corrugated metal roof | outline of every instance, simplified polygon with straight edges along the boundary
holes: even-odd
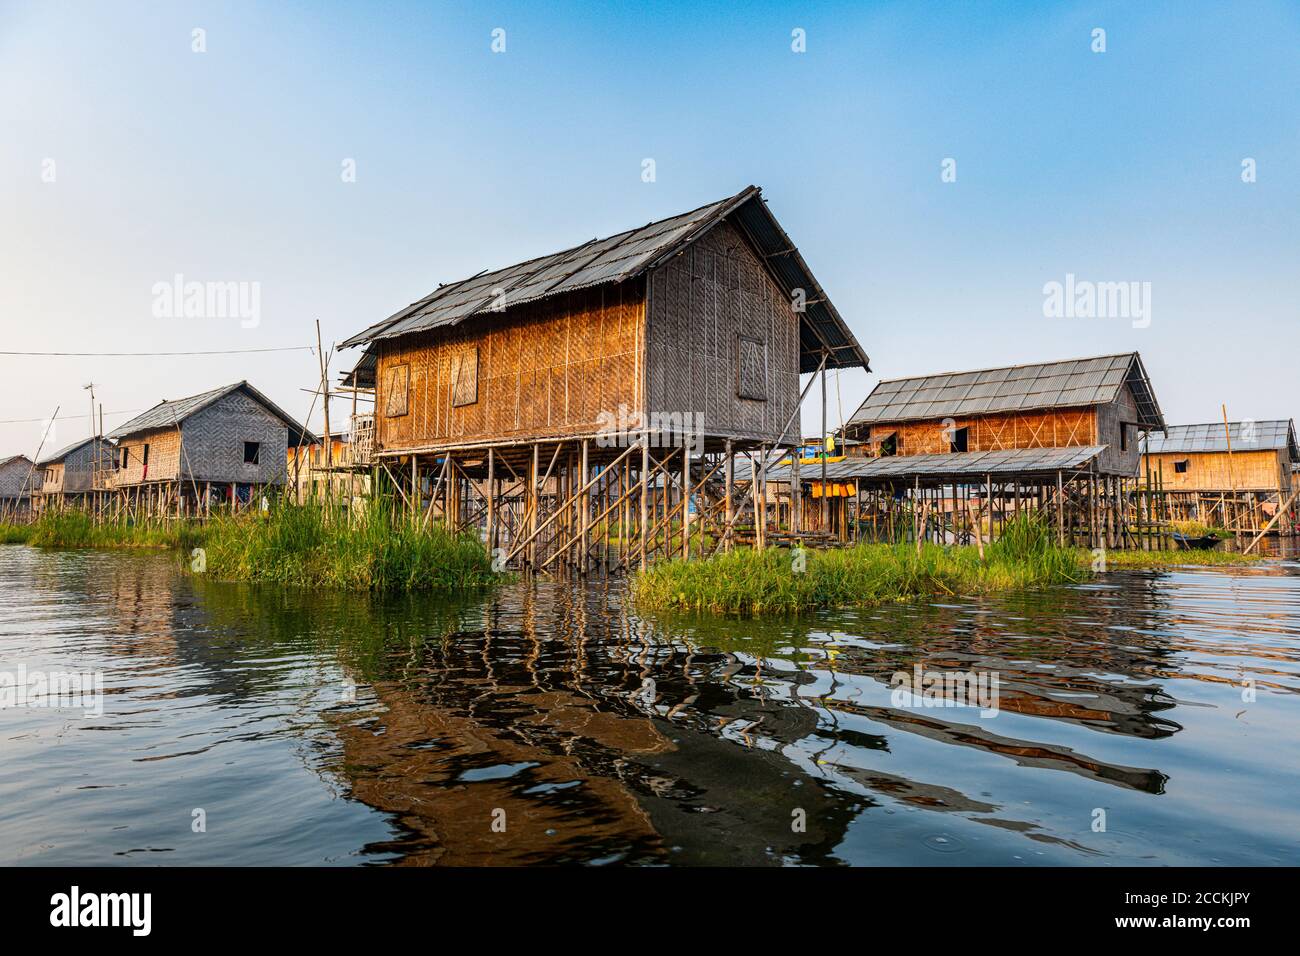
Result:
[[[289,431],[289,443],[296,445],[301,441],[314,442],[315,438],[298,423],[246,381],[236,383],[177,400],[164,401],[120,426],[107,436],[112,439],[120,439],[139,432],[176,427],[188,418],[222,398],[236,391],[243,391],[285,423]]]
[[[65,447],[51,454],[46,455],[38,459],[36,463],[39,466],[43,466],[58,463],[76,451],[98,439],[92,437],[88,437]],[[103,438],[97,440],[103,441]]]
[[[1165,424],[1138,352],[1105,356],[881,381],[850,419],[848,425],[953,417],[1102,404],[1114,401],[1123,385],[1128,384],[1137,400],[1140,427],[1161,429]]]
[[[1162,431],[1153,432],[1147,436],[1143,451],[1151,453],[1206,452],[1227,452],[1229,434],[1233,451],[1269,450],[1287,449],[1291,460],[1300,459],[1300,449],[1297,445],[1295,428],[1292,420],[1229,422],[1227,433],[1223,422],[1188,425],[1171,426]]]
[[[805,290],[807,308],[801,316],[801,372],[816,370],[823,347],[832,353],[827,367],[868,367],[868,358],[786,234],[770,213],[758,187],[750,186],[734,196],[600,240],[595,240],[549,255],[440,286],[436,291],[341,343],[345,347],[458,324],[472,317],[494,314],[498,302],[505,310],[549,297],[637,277],[659,265],[723,219],[728,219],[749,239],[779,285],[789,296],[796,288]]]
[[[826,468],[828,481],[842,481],[856,479],[899,479],[943,477],[977,477],[989,474],[1042,474],[1083,468],[1103,452],[1107,446],[1091,446],[998,450],[994,451],[881,457],[850,457],[838,462],[828,462]],[[822,464],[801,464],[801,481],[820,481]],[[767,477],[772,481],[790,481],[791,466],[779,466],[768,469]]]

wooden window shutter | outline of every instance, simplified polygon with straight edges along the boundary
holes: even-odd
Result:
[[[767,353],[765,341],[741,335],[737,339],[737,396],[742,399],[767,400]]]
[[[478,363],[478,346],[474,346],[452,357],[452,406],[456,407],[477,403]]]
[[[385,409],[385,417],[399,417],[408,414],[408,401],[410,369],[409,364],[400,364],[389,368],[386,382]]]

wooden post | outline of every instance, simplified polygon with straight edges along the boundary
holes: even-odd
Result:
[[[588,487],[586,491],[581,495],[579,503],[580,512],[580,540],[578,560],[578,573],[585,575],[589,569],[589,542],[592,488]],[[589,450],[589,439],[583,438],[581,446],[581,462],[580,487],[588,484],[590,473]]]
[[[827,481],[828,438],[827,433],[827,372],[826,363],[828,356],[824,350],[821,368],[821,452],[822,532],[829,532],[830,508]]]
[[[487,548],[490,554],[494,551],[496,544],[496,501],[495,464],[495,449],[489,446],[487,460],[488,469],[486,490],[488,498],[487,503]]]
[[[639,541],[640,565],[642,570],[647,569],[647,543],[646,538],[649,528],[649,490],[648,475],[650,467],[649,438],[648,434],[642,437],[642,446],[640,484],[640,506]]]
[[[802,521],[802,494],[800,468],[801,449],[797,444],[792,453],[791,474],[791,531],[797,535],[803,531]]]
[[[723,532],[724,538],[723,545],[725,551],[731,551],[733,546],[731,536],[732,524],[734,520],[734,500],[733,496],[734,476],[734,452],[732,440],[728,438],[725,442],[724,489],[725,500],[724,509],[724,527]]]

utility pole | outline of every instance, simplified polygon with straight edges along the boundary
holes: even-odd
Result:
[[[328,469],[332,463],[332,445],[330,427],[329,386],[327,365],[322,344],[319,320],[315,320],[321,375],[321,386],[324,404],[324,460]]]
[[[99,470],[100,442],[96,430],[95,399],[94,388],[96,383],[91,382],[82,388],[90,392],[90,410],[89,425],[93,441],[92,446],[92,470],[91,499],[93,500],[98,484]]]

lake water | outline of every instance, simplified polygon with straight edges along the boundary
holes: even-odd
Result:
[[[1247,569],[1114,573],[1086,586],[980,600],[955,599],[778,622],[642,620],[629,611],[622,584],[516,583],[490,599],[457,603],[418,597],[385,600],[227,585],[182,573],[171,555],[0,548],[0,671],[30,675],[87,672],[103,678],[102,714],[62,705],[0,708],[0,864],[516,864],[1267,865],[1300,863],[1300,565],[1285,561]],[[998,678],[996,707],[938,706],[890,687],[915,669]]]

